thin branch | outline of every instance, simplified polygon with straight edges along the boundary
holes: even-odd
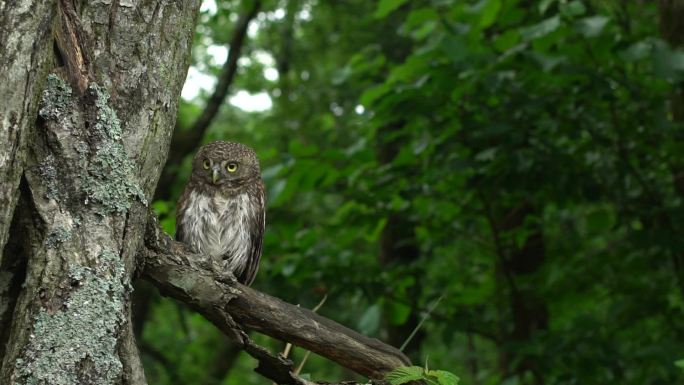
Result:
[[[311,352],[307,350],[302,360],[298,366],[297,367],[294,373],[295,375],[299,375],[301,372],[305,364],[309,357]]]
[[[170,187],[176,175],[176,167],[185,157],[193,152],[200,144],[207,129],[215,119],[227,95],[238,68],[238,60],[245,42],[249,25],[258,13],[262,5],[260,0],[255,0],[248,11],[241,15],[235,27],[233,35],[229,43],[229,51],[228,56],[219,74],[217,84],[202,113],[194,122],[190,128],[182,130],[178,127],[174,130],[167,162],[159,183],[157,189],[156,199],[168,198],[170,191]]]
[[[151,216],[145,241],[146,246],[139,257],[143,264],[142,276],[151,282],[164,294],[182,301],[205,317],[249,353],[267,361],[269,378],[278,383],[301,384],[303,380],[296,378],[290,361],[280,357],[277,362],[266,358],[265,353],[255,347],[242,328],[249,329],[310,350],[360,374],[373,379],[382,379],[386,373],[398,367],[410,365],[409,359],[398,350],[376,339],[367,337],[306,309],[298,307],[240,284],[233,278],[213,267],[209,257],[190,253],[184,245],[174,241],[160,229],[155,217]],[[286,383],[280,376],[290,372],[290,380]]]
[[[403,351],[424,323],[430,316],[444,297],[442,294],[430,307],[423,317],[410,334],[399,349],[401,351]]]
[[[189,130],[197,142],[192,144],[191,148],[195,148],[201,139],[203,134],[215,118],[232,82],[237,70],[237,65],[246,36],[250,22],[255,18],[261,7],[261,0],[254,0],[251,7],[245,14],[241,15],[237,23],[234,34],[229,44],[229,53],[227,59],[222,68],[215,90],[207,102],[205,109]]]
[[[152,345],[143,341],[139,346],[142,353],[147,355],[156,361],[163,366],[170,378],[171,382],[176,384],[181,383],[181,379],[177,370],[177,365],[166,357],[164,353]]]
[[[494,215],[492,206],[482,190],[478,188],[477,195],[483,204],[485,210],[484,212],[491,231],[496,251],[495,255],[496,255],[500,265],[501,265],[504,276],[510,288],[513,293],[518,293],[518,289],[516,284],[515,279],[507,267],[510,262],[508,259],[506,251],[501,238],[500,230]]]

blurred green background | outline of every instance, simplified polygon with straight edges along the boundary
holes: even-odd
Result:
[[[237,140],[257,149],[268,191],[267,230],[260,272],[253,287],[311,309],[327,294],[320,314],[399,347],[438,298],[444,298],[404,350],[416,364],[452,371],[466,384],[684,384],[684,115],[684,6],[681,1],[605,0],[339,0],[205,0],[197,27],[193,57],[167,167],[153,203],[168,233],[173,233],[176,200],[190,172],[190,158],[200,144],[215,140]],[[135,295],[136,330],[150,384],[270,384],[252,371],[256,362],[236,350],[218,331],[200,316],[139,283]],[[317,380],[361,379],[331,362],[312,354],[301,372]],[[282,351],[285,344],[256,334],[254,338],[274,351]],[[299,364],[305,352],[295,347],[292,358]]]

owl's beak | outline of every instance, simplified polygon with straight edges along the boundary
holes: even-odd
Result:
[[[217,183],[220,178],[220,174],[218,169],[217,168],[213,168],[212,171],[212,181],[215,185]]]

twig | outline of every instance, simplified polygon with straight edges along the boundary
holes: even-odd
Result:
[[[428,310],[416,327],[413,330],[399,349],[402,352],[408,344],[412,339],[421,327],[425,321],[429,318],[430,315],[435,309],[439,303],[444,297],[444,294],[438,298]]]

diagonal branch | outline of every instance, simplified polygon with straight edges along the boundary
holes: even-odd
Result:
[[[234,34],[229,44],[229,52],[228,57],[221,70],[215,90],[209,99],[205,108],[202,113],[189,130],[192,134],[191,138],[197,141],[191,145],[190,149],[194,149],[202,138],[202,134],[211,123],[217,114],[231,84],[237,70],[237,65],[246,35],[249,24],[259,11],[261,6],[261,1],[257,0],[252,3],[251,7],[245,14],[241,15],[236,25]]]
[[[163,294],[182,301],[201,314],[227,335],[239,342],[248,353],[265,354],[246,339],[246,334],[241,330],[241,326],[299,346],[330,359],[347,368],[373,379],[382,379],[386,373],[400,366],[410,365],[409,359],[398,350],[375,339],[364,336],[307,309],[301,308],[237,283],[234,278],[228,277],[212,268],[210,260],[204,256],[190,253],[184,245],[174,241],[160,229],[156,222],[156,218],[152,216],[145,239],[146,247],[140,256],[143,263],[143,277],[153,283]],[[291,362],[284,372],[293,372]],[[280,376],[275,382],[286,383]]]
[[[233,35],[229,43],[229,51],[228,56],[219,74],[216,86],[203,111],[190,128],[182,130],[177,126],[173,133],[167,162],[157,188],[157,195],[154,199],[167,199],[170,192],[170,186],[176,175],[176,165],[180,164],[184,157],[190,154],[199,146],[206,131],[216,117],[232,83],[237,71],[238,63],[249,25],[258,13],[262,5],[260,0],[255,0],[246,13],[242,14],[236,24]]]

